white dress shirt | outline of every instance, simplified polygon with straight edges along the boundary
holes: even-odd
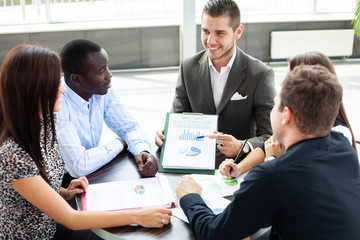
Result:
[[[82,98],[78,95],[63,81],[63,83],[67,90],[62,96],[61,101],[61,111],[57,113],[57,119],[56,123],[57,133],[57,140],[60,148],[61,154],[65,162],[65,167],[72,177],[79,177],[87,175],[93,172],[109,162],[123,150],[123,145],[117,138],[103,145],[99,145],[99,143],[102,132],[103,120],[108,127],[127,143],[129,151],[134,155],[144,151],[150,152],[150,143],[145,133],[140,127],[138,123],[134,120],[116,95],[115,91],[111,87],[106,95],[94,95],[87,101]]]

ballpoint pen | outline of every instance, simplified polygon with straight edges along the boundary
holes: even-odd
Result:
[[[240,154],[243,150],[246,145],[248,140],[247,139],[243,142],[242,146],[239,151],[235,159],[234,158],[234,163],[237,164],[238,162],[238,161]]]
[[[193,139],[200,139],[210,136],[208,135],[200,135],[202,136],[198,136]],[[220,132],[216,134],[214,135],[224,135],[224,133]]]
[[[234,160],[234,163],[237,164],[238,164],[238,160],[241,152],[242,152],[244,148],[247,143],[248,140],[247,139],[243,142],[242,146],[239,151],[237,155]],[[230,171],[229,172],[231,173],[233,169],[234,168],[230,167]]]

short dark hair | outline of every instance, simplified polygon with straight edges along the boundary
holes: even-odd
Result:
[[[83,39],[77,39],[69,42],[64,46],[60,53],[61,63],[64,74],[65,81],[69,81],[71,74],[77,73],[78,74],[85,74],[86,68],[88,61],[88,54],[92,52],[101,52],[101,47],[97,44],[89,40]]]
[[[231,0],[209,0],[205,5],[203,9],[202,14],[203,15],[204,13],[214,18],[220,16],[227,15],[230,17],[229,26],[231,26],[232,27],[234,31],[238,28],[240,24],[240,20],[241,16],[239,7],[238,6],[235,1]]]
[[[9,137],[13,137],[18,144],[25,149],[33,159],[40,171],[41,176],[48,182],[49,182],[41,162],[46,160],[42,158],[42,149],[40,145],[40,136],[41,128],[40,111],[43,115],[45,152],[47,148],[46,145],[50,137],[52,148],[55,142],[54,108],[58,93],[61,74],[61,68],[60,59],[57,53],[45,48],[36,45],[22,44],[10,50],[6,56],[1,67],[0,74],[0,143],[1,144]]]
[[[342,88],[337,78],[334,74],[330,73],[328,69],[319,65],[302,65],[295,68],[287,74],[282,84],[282,88],[280,94],[280,100],[281,100],[278,111],[282,111],[286,105],[293,113],[296,125],[300,131],[305,134],[313,134],[317,136],[324,136],[328,134],[333,126],[337,115],[342,98]]]

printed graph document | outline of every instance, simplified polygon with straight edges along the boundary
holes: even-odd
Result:
[[[83,211],[121,211],[130,210],[153,207],[162,207],[171,208],[175,207],[175,199],[166,176],[158,176],[158,177],[111,182],[89,185],[87,192],[82,194],[81,199]]]
[[[204,201],[211,210],[212,210],[215,215],[219,214],[224,211],[224,210],[228,205],[231,201],[221,197],[217,196],[212,196],[208,195],[206,196],[203,194],[201,195]],[[179,204],[176,208],[172,209],[172,212],[173,216],[174,216],[188,223],[190,223],[189,222],[187,218],[180,205]]]
[[[222,197],[234,195],[232,194],[240,188],[241,181],[242,182],[243,182],[245,177],[248,173],[249,171],[245,172],[241,174],[236,178],[231,177],[229,178],[220,174],[219,170],[216,170],[214,175],[192,174],[191,176],[201,185],[202,189],[202,193],[207,196],[218,196]]]
[[[216,146],[216,139],[208,139],[207,135],[212,134],[217,129],[218,115],[210,115],[191,113],[167,113],[167,117],[165,127],[165,139],[160,160],[161,163],[160,172],[172,172],[165,170],[174,169],[178,170],[174,172],[193,173],[197,173],[187,170],[209,170],[213,172],[215,168]]]
[[[231,177],[229,178],[220,174],[219,170],[215,170],[215,175],[193,174],[189,175],[192,177],[200,184],[202,188],[202,192],[201,196],[209,208],[216,214],[223,212],[223,211],[231,201],[222,197],[234,195],[232,194],[239,189],[241,182],[243,182],[245,177],[249,171],[243,173],[236,178]],[[174,216],[188,223],[188,220],[185,214],[182,210],[179,204],[172,211]]]

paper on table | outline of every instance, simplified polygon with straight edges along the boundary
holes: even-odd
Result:
[[[244,178],[248,173],[248,171],[242,174],[233,180],[229,180],[225,177],[220,174],[219,170],[215,170],[215,175],[193,174],[190,175],[201,185],[202,189],[202,197],[205,202],[210,209],[216,214],[221,213],[227,206],[231,201],[224,198],[223,197],[232,195],[236,191],[240,188],[240,185]],[[180,206],[180,204],[177,204],[178,206],[172,210],[174,216],[186,222],[188,222],[187,218]]]
[[[204,194],[208,196],[221,196],[221,197],[233,195],[234,192],[240,188],[240,184],[244,179],[248,172],[246,172],[242,174],[235,179],[229,180],[227,177],[220,174],[219,170],[215,170],[215,175],[193,174],[189,175],[191,176],[201,185],[203,194]]]
[[[83,211],[120,211],[129,210],[152,207],[166,207],[168,208],[175,207],[175,199],[166,176],[159,176],[151,178],[111,182],[89,185],[87,192],[82,194],[81,200],[82,200]]]
[[[221,197],[215,196],[206,196],[203,194],[202,193],[202,197],[204,201],[207,205],[214,213],[215,214],[220,214],[227,206],[231,201]],[[188,223],[189,223],[188,219],[187,218],[179,204],[178,205],[176,208],[172,209],[172,212],[173,216],[174,216]]]
[[[162,157],[162,165],[164,168],[183,169],[209,169],[213,170],[215,167],[216,142],[214,139],[202,138],[195,138],[199,136],[211,134],[217,129],[217,123],[218,115],[191,115],[170,113],[168,116],[165,145],[164,149],[164,153]]]

